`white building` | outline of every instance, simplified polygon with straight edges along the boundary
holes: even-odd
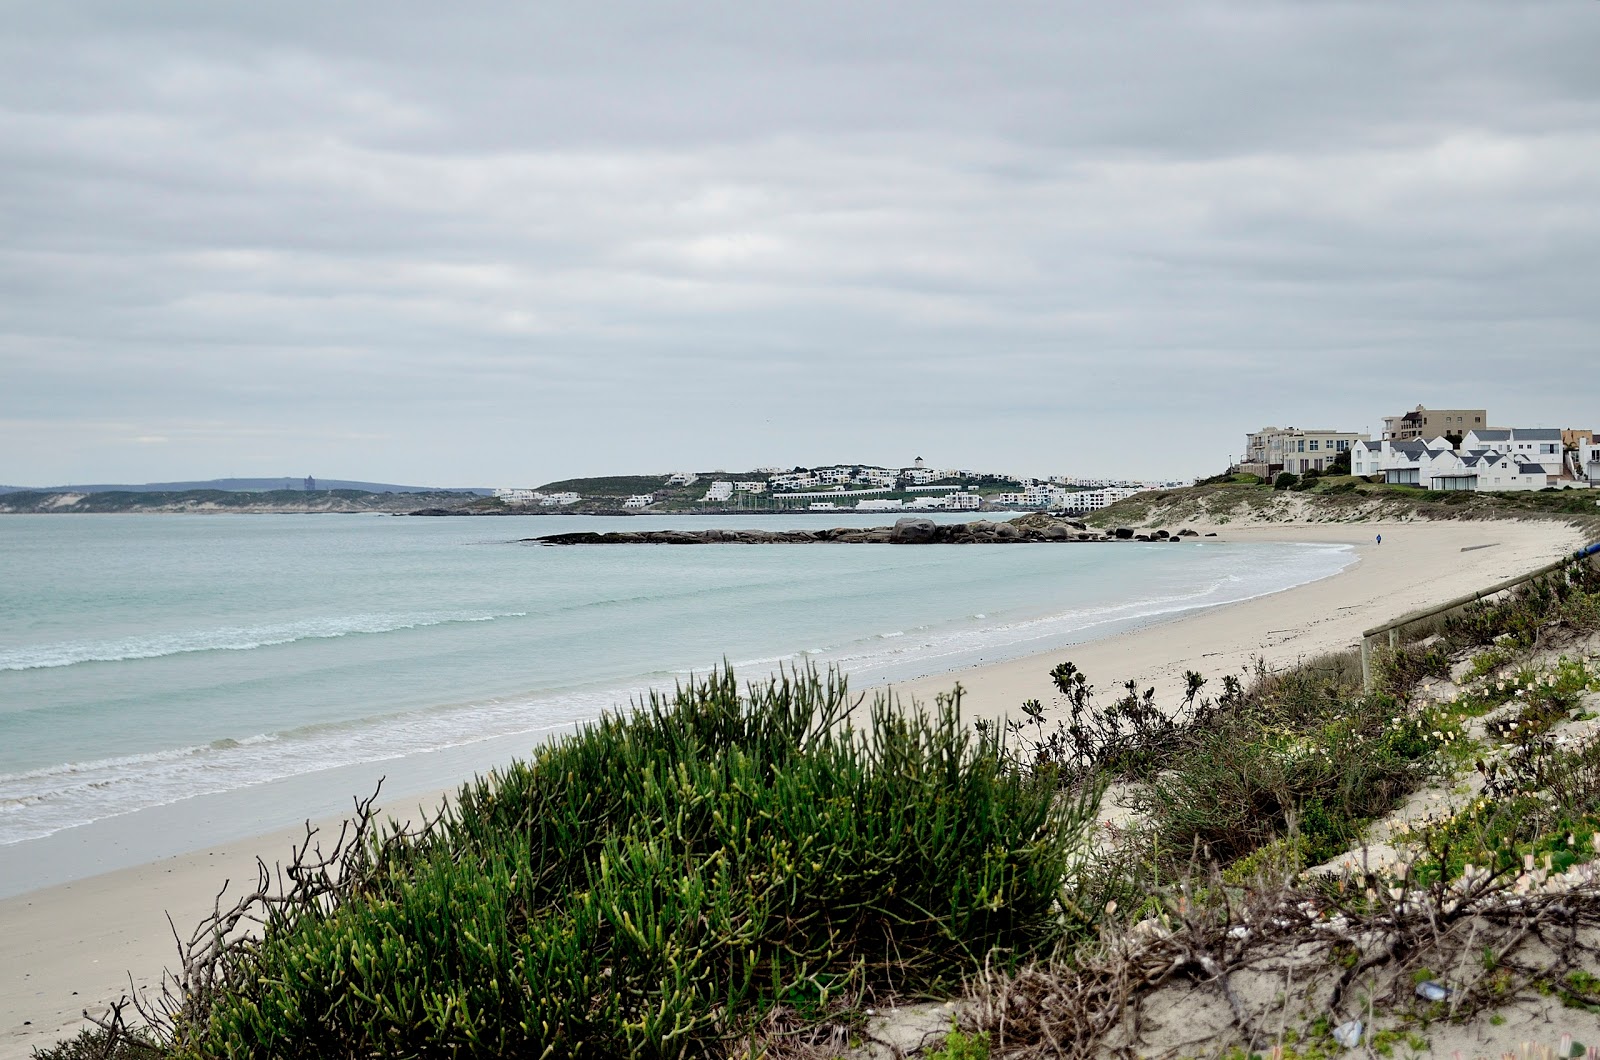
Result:
[[[623,507],[627,509],[640,509],[645,508],[653,504],[655,499],[653,493],[630,496],[625,501]]]
[[[1594,486],[1600,486],[1600,443],[1590,442],[1580,443],[1579,450],[1580,466],[1589,485]]]
[[[948,508],[947,496],[926,495],[914,498],[905,504],[905,508],[915,510],[943,510]]]
[[[739,481],[734,483],[734,487],[738,492],[757,493],[761,493],[766,491],[768,485],[764,482],[758,481]]]
[[[1095,490],[1078,491],[1065,494],[1058,506],[1061,510],[1069,512],[1084,512],[1101,510],[1125,498],[1144,491],[1149,487],[1141,486],[1110,486]]]
[[[896,471],[880,468],[862,468],[857,473],[855,477],[857,481],[873,485],[892,487],[898,482],[898,475]]]
[[[697,474],[690,472],[678,472],[670,476],[666,481],[666,485],[671,486],[690,486],[698,480]]]
[[[791,472],[772,476],[769,480],[770,487],[776,491],[781,490],[785,491],[811,489],[820,484],[818,476],[811,472]]]
[[[703,497],[703,502],[720,503],[730,500],[734,491],[734,484],[730,481],[719,480],[712,483]]]
[[[1485,452],[1492,451],[1517,458],[1524,463],[1536,463],[1541,465],[1550,476],[1562,475],[1563,447],[1561,431],[1555,428],[1470,429],[1464,437],[1461,446],[1463,452]]]
[[[1441,437],[1429,440],[1360,440],[1351,447],[1351,475],[1365,477],[1384,474],[1388,482],[1400,484],[1422,484],[1422,472],[1431,462],[1436,453],[1450,451],[1452,447],[1448,441]]]
[[[1541,456],[1550,456],[1538,448],[1549,443],[1538,434],[1516,441],[1513,431],[1469,432],[1458,452],[1445,439],[1368,442],[1352,450],[1352,474],[1365,475],[1383,474],[1387,483],[1445,491],[1523,491],[1544,489],[1555,482],[1560,469],[1559,432],[1556,432],[1556,453],[1550,466],[1538,461]],[[1512,450],[1509,445],[1527,446],[1531,448]],[[1481,434],[1504,436],[1483,438]]]
[[[519,488],[496,488],[493,495],[507,504],[521,506],[536,505],[551,507],[575,503],[581,499],[577,492],[564,492],[553,494],[546,494],[536,490]]]
[[[839,507],[834,502],[822,501],[815,501],[809,504],[809,510],[814,511],[835,511]]]
[[[982,498],[979,494],[958,492],[950,494],[944,498],[946,508],[953,510],[977,510],[981,508]]]
[[[902,501],[897,499],[876,498],[878,499],[864,499],[856,502],[856,511],[880,511],[899,510],[904,506]]]

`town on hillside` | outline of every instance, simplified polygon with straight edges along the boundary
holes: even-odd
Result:
[[[574,480],[533,488],[498,488],[493,495],[504,506],[522,509],[578,512],[610,510],[644,513],[752,513],[776,511],[857,512],[1046,510],[1081,513],[1098,510],[1143,490],[1182,485],[1178,482],[1151,482],[1060,476],[1044,479],[930,466],[919,456],[910,465],[895,469],[863,464],[838,464],[822,467],[758,468],[748,472],[679,472],[663,476],[631,476]]]
[[[1258,477],[1283,487],[1330,475],[1344,475],[1390,484],[1439,491],[1496,492],[1595,487],[1600,484],[1600,445],[1593,430],[1542,426],[1491,426],[1487,409],[1430,409],[1420,405],[1410,411],[1383,418],[1383,435],[1375,440],[1365,433],[1267,426],[1246,435],[1244,456],[1229,472]]]

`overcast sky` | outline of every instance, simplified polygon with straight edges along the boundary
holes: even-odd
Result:
[[[1264,423],[1365,430],[1414,405],[1487,407],[1497,425],[1600,426],[1600,1],[1466,2],[816,3],[258,3],[0,2],[0,482],[22,484],[304,474],[429,484],[526,485],[572,475],[858,461],[1052,473],[1176,477],[1219,470]]]

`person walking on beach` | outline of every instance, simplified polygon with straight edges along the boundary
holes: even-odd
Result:
[[[1376,543],[1381,546],[1382,538],[1381,533],[1376,535]]]

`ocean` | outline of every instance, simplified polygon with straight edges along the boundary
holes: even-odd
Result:
[[[885,515],[606,518],[573,516],[427,519],[384,516],[11,516],[0,519],[0,896],[336,813],[386,775],[388,795],[416,794],[454,785],[632,698],[727,662],[752,679],[783,665],[839,666],[858,688],[1056,648],[1189,611],[1269,593],[1336,573],[1355,558],[1345,546],[1215,542],[917,547],[845,545],[533,547],[517,539],[570,530],[728,526],[882,525]]]

